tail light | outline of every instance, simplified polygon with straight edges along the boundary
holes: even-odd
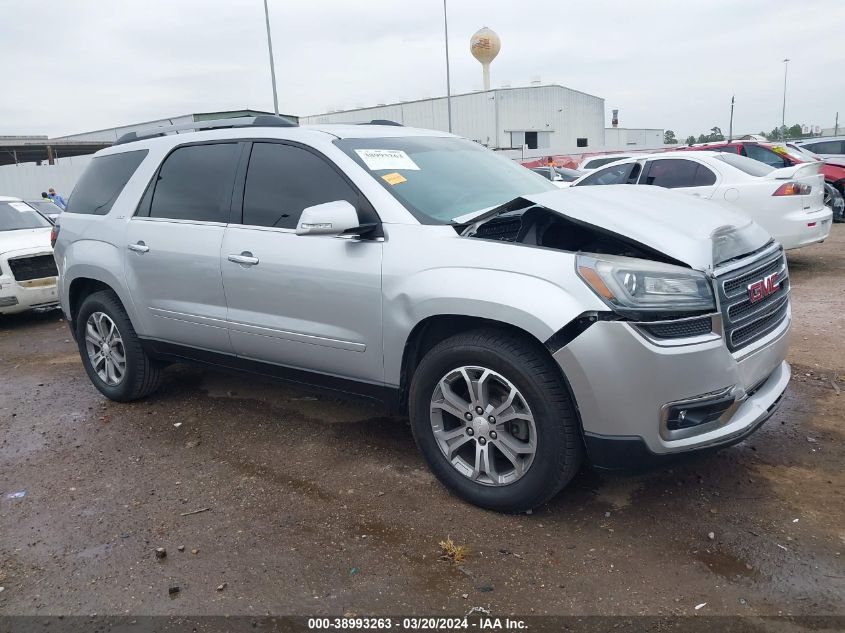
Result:
[[[807,195],[811,193],[813,186],[797,182],[787,182],[780,186],[772,195],[777,196]]]
[[[56,242],[59,234],[60,227],[58,224],[54,224],[51,230],[50,239],[51,247],[55,247]]]

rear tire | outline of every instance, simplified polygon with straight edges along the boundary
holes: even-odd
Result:
[[[559,370],[545,349],[533,339],[497,329],[484,329],[456,335],[439,343],[425,355],[414,373],[409,393],[409,407],[412,430],[417,444],[433,472],[444,485],[461,498],[481,507],[504,512],[523,512],[543,504],[560,491],[579,470],[583,453],[579,426],[572,402]]]
[[[90,380],[99,391],[112,400],[125,402],[142,398],[154,392],[160,386],[162,366],[145,352],[124,308],[115,293],[111,291],[99,291],[85,298],[76,317],[76,338],[83,364]]]

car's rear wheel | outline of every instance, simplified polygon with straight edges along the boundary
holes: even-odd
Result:
[[[474,504],[499,511],[516,512],[531,509],[549,500],[575,475],[581,463],[582,447],[578,424],[570,398],[558,369],[546,351],[536,341],[501,330],[477,330],[444,340],[425,355],[413,376],[409,400],[412,427],[417,444],[436,476],[457,495]]]
[[[120,401],[130,401],[146,396],[158,388],[161,378],[161,365],[147,355],[122,305],[116,295],[110,291],[100,291],[85,298],[76,317],[76,337],[85,370],[95,387],[110,399]]]

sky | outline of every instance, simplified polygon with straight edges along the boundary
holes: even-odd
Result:
[[[781,123],[785,58],[789,58],[786,122],[832,127],[837,109],[845,126],[845,52],[841,25],[845,23],[845,3],[840,0],[665,0],[448,0],[452,93],[481,89],[481,67],[468,51],[471,34],[484,25],[498,32],[503,48],[491,68],[492,85],[528,85],[535,77],[605,98],[607,126],[614,107],[620,109],[620,126],[673,129],[680,139],[720,126],[727,133],[731,95],[736,95],[735,132],[769,131]],[[273,110],[263,0],[0,0],[0,134],[47,134],[52,137],[197,112],[248,108]],[[301,115],[442,95],[446,90],[442,0],[268,0],[281,113]]]

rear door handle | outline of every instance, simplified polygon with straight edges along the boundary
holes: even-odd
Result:
[[[144,241],[139,241],[136,243],[128,245],[128,249],[135,252],[141,253],[145,253],[149,251],[149,247],[145,245]]]
[[[251,252],[245,251],[240,254],[232,254],[228,255],[228,260],[231,262],[246,266],[253,266],[259,264],[259,258],[254,256]]]

